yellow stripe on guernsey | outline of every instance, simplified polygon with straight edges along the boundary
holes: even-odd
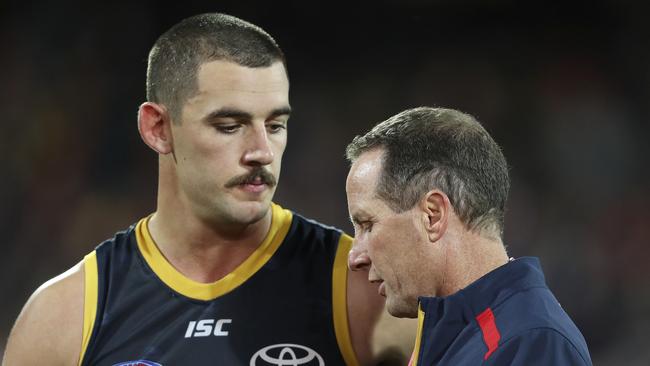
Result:
[[[81,365],[91,337],[96,317],[98,297],[98,271],[96,254],[95,250],[84,257],[84,312],[82,338],[82,345],[78,365]]]
[[[189,298],[206,301],[214,299],[231,291],[245,282],[263,266],[272,256],[285,238],[292,221],[292,213],[276,204],[272,204],[272,221],[270,229],[266,237],[258,248],[242,263],[232,272],[215,282],[209,283],[202,283],[191,280],[179,272],[165,259],[149,233],[148,226],[149,217],[139,221],[136,227],[136,236],[139,249],[148,264],[159,278],[168,286],[177,292]]]
[[[352,246],[353,239],[349,235],[342,234],[339,241],[334,263],[332,283],[333,299],[333,317],[335,333],[338,345],[347,366],[358,366],[359,364],[353,349],[351,340],[348,320],[347,303],[347,281],[348,269],[347,262],[348,254]]]
[[[416,366],[418,362],[418,358],[420,351],[421,341],[423,329],[423,325],[425,316],[425,314],[420,305],[418,307],[418,325],[416,337],[413,354],[410,363],[409,361],[409,366]]]

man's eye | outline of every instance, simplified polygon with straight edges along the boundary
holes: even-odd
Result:
[[[286,125],[281,123],[269,123],[268,125],[267,123],[267,128],[271,133],[275,133],[279,132],[284,129],[286,129]]]
[[[227,134],[231,134],[236,132],[240,127],[240,125],[217,125],[216,128],[219,132]]]

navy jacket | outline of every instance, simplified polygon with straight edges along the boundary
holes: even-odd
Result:
[[[551,365],[555,366],[570,365],[593,365],[583,336],[558,302],[547,286],[538,259],[529,257],[513,260],[489,273],[462,290],[445,298],[420,298],[418,337],[412,361],[412,365]]]

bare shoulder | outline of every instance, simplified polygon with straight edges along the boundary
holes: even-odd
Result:
[[[10,334],[2,364],[3,366],[40,365],[77,365],[81,346],[83,319],[84,293],[84,267],[82,261],[69,270],[43,284],[32,294],[19,315]]]
[[[348,316],[352,343],[360,365],[374,365],[381,361],[382,364],[406,364],[413,349],[417,328],[417,320],[396,318],[389,315],[384,309],[384,298],[378,294],[378,285],[368,282],[368,271],[350,271],[348,275]]]

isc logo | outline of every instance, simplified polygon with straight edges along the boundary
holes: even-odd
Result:
[[[225,328],[225,324],[229,324],[232,323],[232,319],[218,319],[215,323],[215,319],[203,319],[205,320],[193,321],[189,322],[184,338],[199,337],[206,337],[211,335],[218,336],[227,336],[228,332]]]

